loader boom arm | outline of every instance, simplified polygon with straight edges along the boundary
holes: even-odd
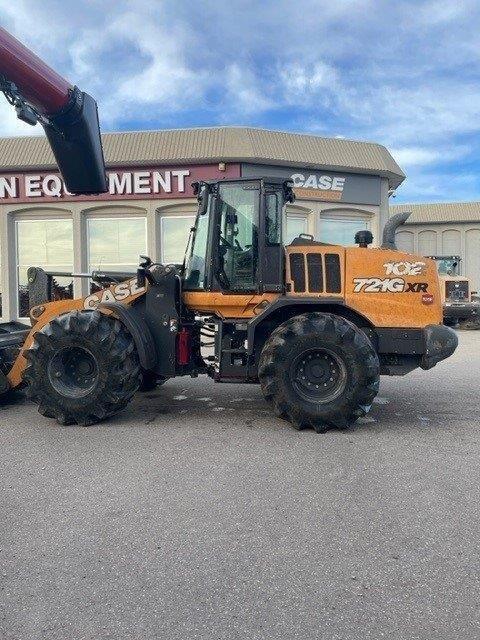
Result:
[[[18,117],[33,126],[38,122],[43,126],[49,143],[69,192],[73,194],[95,194],[107,192],[107,184],[96,102],[91,96],[71,84],[4,29],[0,27],[0,89],[16,109]]]
[[[73,86],[45,63],[37,56],[4,29],[0,27],[0,73],[14,83],[26,100],[40,112],[45,115],[55,114],[66,107],[70,99]]]

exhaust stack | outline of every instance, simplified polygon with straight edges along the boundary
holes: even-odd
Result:
[[[395,234],[398,227],[405,223],[410,216],[412,212],[401,212],[391,217],[386,224],[383,231],[382,244],[382,248],[389,249],[397,249],[395,241]]]

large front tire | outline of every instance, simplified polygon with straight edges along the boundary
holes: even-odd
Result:
[[[332,427],[346,427],[368,412],[379,387],[379,359],[374,347],[364,332],[348,320],[332,314],[314,312],[293,317],[278,327],[266,342],[262,351],[259,364],[259,378],[265,398],[272,404],[277,415],[289,420],[297,430],[312,427],[318,432],[323,432]]]
[[[37,404],[41,415],[56,419],[62,425],[75,424],[88,426],[113,415],[125,407],[133,397],[140,384],[140,369],[134,341],[131,336],[117,319],[97,312],[84,310],[71,312],[57,317],[35,334],[34,343],[25,354],[28,363],[24,375],[24,380],[27,384],[27,397]]]

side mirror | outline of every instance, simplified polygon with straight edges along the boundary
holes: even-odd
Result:
[[[208,199],[209,191],[207,186],[208,185],[204,184],[200,186],[200,190],[197,197],[199,204],[198,215],[202,216],[206,214],[208,209],[208,203],[209,197]]]

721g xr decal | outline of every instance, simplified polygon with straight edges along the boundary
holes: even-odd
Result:
[[[405,292],[420,293],[420,292],[425,293],[428,289],[428,283],[417,283],[407,282],[402,278],[354,278],[353,280],[355,293],[365,292],[366,293],[401,293]]]

